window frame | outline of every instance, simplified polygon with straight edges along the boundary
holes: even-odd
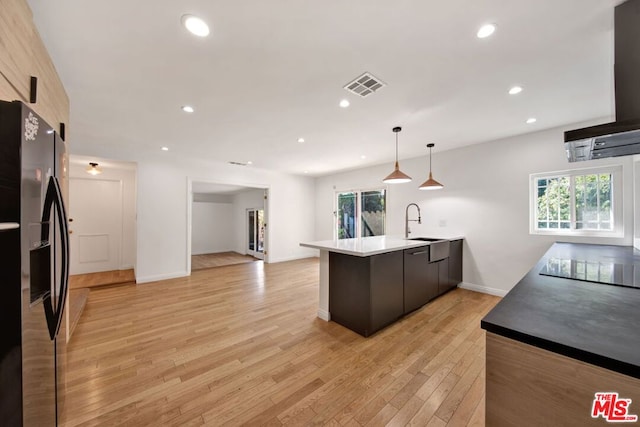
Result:
[[[340,240],[338,236],[338,198],[340,194],[349,193],[356,193],[355,231],[356,237],[352,238],[362,238],[362,226],[361,222],[362,210],[362,193],[384,191],[385,195],[384,235],[387,233],[387,212],[389,191],[386,186],[376,187],[371,187],[355,189],[335,190],[333,200],[334,205],[333,216],[333,238],[335,241]]]
[[[551,172],[534,173],[529,175],[529,233],[533,235],[568,236],[607,237],[624,237],[623,210],[623,168],[621,164],[600,167],[575,169]],[[613,214],[613,229],[609,230],[581,229],[576,229],[575,206],[575,187],[573,183],[576,176],[597,175],[600,174],[611,174],[611,199]],[[568,177],[570,181],[570,228],[542,229],[537,229],[537,203],[538,195],[537,180],[544,179],[560,178]]]

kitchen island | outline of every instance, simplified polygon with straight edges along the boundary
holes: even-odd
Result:
[[[529,272],[480,323],[487,332],[486,425],[603,425],[603,418],[591,418],[595,394],[601,392],[617,392],[620,399],[633,399],[629,414],[640,414],[640,288],[634,286],[640,285],[640,252],[632,247],[561,243],[555,243]]]
[[[301,243],[301,246],[320,249],[320,269],[318,317],[328,321],[333,320],[365,336],[369,335],[406,314],[405,305],[405,257],[410,257],[410,263],[417,264],[409,273],[409,277],[426,283],[429,277],[415,277],[429,275],[429,271],[435,271],[435,287],[438,294],[438,274],[442,274],[442,292],[448,290],[462,281],[462,241],[460,236],[440,236],[427,240],[413,240],[389,236],[370,237]],[[431,250],[445,241],[447,247],[446,259],[429,261]],[[417,303],[410,301],[410,311],[418,308],[431,298],[419,289],[415,291]],[[449,241],[455,258],[451,264],[453,279],[449,280]]]

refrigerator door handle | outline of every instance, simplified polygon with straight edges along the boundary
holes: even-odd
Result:
[[[16,229],[17,229],[21,226],[20,225],[19,223],[9,222],[3,222],[5,223],[0,223],[0,232],[5,231]]]
[[[49,239],[49,220],[51,213],[51,209],[54,208],[57,215],[58,224],[60,229],[61,243],[60,251],[61,257],[60,286],[60,290],[55,310],[49,298],[45,298],[44,305],[50,336],[52,340],[56,337],[61,325],[68,288],[69,270],[69,239],[67,218],[59,182],[56,177],[50,177],[45,198],[42,219],[42,230],[41,238],[43,241]]]

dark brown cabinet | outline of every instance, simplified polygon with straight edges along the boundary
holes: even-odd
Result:
[[[463,268],[462,264],[463,252],[463,240],[455,240],[450,242],[449,267],[449,278],[451,282],[450,286],[455,287],[463,281]]]
[[[429,245],[423,247],[408,249],[404,250],[404,313],[406,314],[419,308],[438,295],[439,272],[437,263],[429,263]]]
[[[332,320],[366,337],[379,330],[403,316],[404,312],[403,287],[403,251],[393,252],[365,257],[361,257],[331,252],[329,256],[329,309]]]
[[[333,252],[329,252],[329,311],[332,320],[366,337],[394,322],[404,315],[421,307],[433,299],[454,288],[462,281],[462,240],[450,241],[449,257],[431,262],[430,245],[364,257],[342,254]]]
[[[449,277],[449,267],[450,263],[449,258],[436,262],[438,269],[438,295],[441,295],[454,288],[455,286],[450,284],[452,283]]]

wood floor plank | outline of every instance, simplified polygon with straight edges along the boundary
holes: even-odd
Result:
[[[447,425],[452,427],[455,426],[466,426],[469,422],[477,407],[481,397],[483,396],[485,383],[482,375],[478,375],[469,390],[464,396],[458,407],[454,411],[451,417],[448,421]]]
[[[480,320],[500,299],[458,288],[366,339],[343,327],[317,318],[319,269],[317,258],[275,264],[249,263],[196,271],[189,277],[144,284],[94,288],[68,347],[67,402],[61,417],[63,426],[120,425],[142,426],[331,425],[437,425],[465,423],[481,426],[484,420],[484,333],[479,327]]]
[[[69,275],[69,289],[89,288],[101,286],[135,282],[135,274],[133,269],[128,269],[124,270],[114,270],[101,272],[80,274]]]
[[[192,255],[191,259],[192,271],[211,268],[257,261],[259,260],[249,255],[245,255],[235,252],[226,251],[228,252],[221,252],[206,254]]]

